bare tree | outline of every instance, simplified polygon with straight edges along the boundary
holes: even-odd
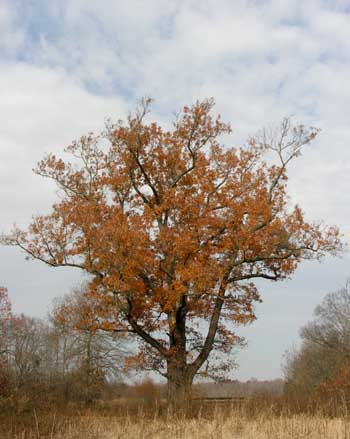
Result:
[[[61,376],[67,385],[69,376],[73,371],[76,382],[80,387],[86,402],[91,402],[94,394],[104,382],[120,379],[124,372],[124,360],[129,351],[126,345],[127,337],[116,332],[99,329],[94,319],[90,319],[92,306],[91,299],[86,296],[82,287],[56,301],[50,315],[53,333],[56,334],[58,344],[57,349],[57,361],[60,366]]]
[[[49,357],[46,352],[47,346],[47,338],[49,329],[45,321],[22,315],[14,320],[11,329],[10,354],[10,359],[11,369],[14,375],[15,384],[16,388],[20,388],[31,383],[40,381],[43,382],[49,370],[46,363]]]
[[[301,334],[304,339],[329,349],[338,354],[350,360],[350,278],[346,283],[344,287],[325,296],[321,304],[316,307],[314,314],[316,319],[304,327]]]
[[[326,295],[321,304],[316,307],[314,313],[314,320],[310,322],[301,329],[301,333],[302,343],[300,349],[292,349],[286,354],[284,368],[289,390],[301,394],[307,395],[313,392],[320,384],[329,382],[341,372],[342,368],[350,368],[350,280],[348,280],[343,288]]]

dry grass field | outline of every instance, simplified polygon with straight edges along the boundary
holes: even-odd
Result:
[[[168,413],[152,416],[151,413],[127,414],[123,416],[103,414],[95,411],[66,415],[52,413],[27,415],[23,417],[0,418],[0,439],[151,439],[162,439],[166,438],[183,439],[298,439],[306,438],[311,439],[350,439],[350,419],[345,416],[333,418],[319,415],[277,415],[267,411],[251,416],[244,415],[244,411],[235,409],[221,413],[220,408],[216,408],[214,412],[209,416],[200,412],[194,417],[189,416],[189,413],[172,415]]]

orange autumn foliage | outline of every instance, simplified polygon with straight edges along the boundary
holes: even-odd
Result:
[[[313,396],[318,397],[329,399],[345,398],[348,402],[350,394],[350,369],[348,365],[344,364],[334,376],[328,379],[321,382],[316,388]]]
[[[164,130],[157,122],[145,123],[150,103],[147,99],[136,113],[125,122],[109,123],[100,135],[90,134],[71,144],[66,150],[73,158],[73,163],[49,154],[39,164],[35,172],[56,182],[62,194],[49,215],[36,217],[27,231],[17,230],[5,238],[5,243],[18,246],[32,257],[55,267],[63,266],[78,267],[92,276],[86,294],[93,296],[95,324],[110,330],[133,332],[143,341],[138,359],[143,366],[157,370],[168,378],[171,391],[190,386],[194,377],[206,364],[213,350],[228,351],[242,340],[234,334],[234,325],[248,323],[255,318],[253,304],[261,299],[253,281],[260,278],[275,281],[290,277],[302,259],[320,258],[327,253],[336,253],[341,247],[337,228],[306,222],[299,206],[289,209],[287,193],[287,166],[317,134],[317,130],[293,125],[286,118],[278,131],[265,131],[262,136],[250,139],[247,146],[240,148],[228,148],[221,145],[218,138],[231,132],[230,126],[211,114],[214,100],[206,100],[186,108],[176,117],[172,130]],[[277,160],[268,164],[265,155],[272,152]]]

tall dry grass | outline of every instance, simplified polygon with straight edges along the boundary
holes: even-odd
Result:
[[[319,414],[294,414],[282,413],[278,414],[271,409],[266,407],[253,414],[245,407],[222,407],[218,405],[210,408],[198,408],[194,417],[189,410],[173,412],[167,409],[161,413],[155,406],[153,410],[138,408],[137,412],[130,413],[126,410],[123,415],[94,409],[62,413],[49,412],[41,413],[35,411],[31,414],[14,416],[0,416],[0,439],[157,439],[176,438],[183,439],[300,439],[304,438],[313,439],[350,439],[350,418],[345,415],[337,417],[329,417]]]

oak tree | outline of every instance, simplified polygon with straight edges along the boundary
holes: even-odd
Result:
[[[143,367],[155,369],[167,378],[171,397],[183,397],[191,386],[194,376],[206,368],[210,354],[215,351],[227,352],[240,341],[235,332],[235,325],[250,323],[255,318],[253,306],[260,298],[254,279],[277,281],[290,277],[302,259],[319,258],[340,249],[338,229],[320,224],[306,222],[299,207],[290,208],[286,185],[288,165],[317,134],[317,130],[300,125],[295,126],[286,118],[278,130],[266,130],[239,149],[226,147],[220,143],[220,136],[230,134],[230,125],[211,115],[214,100],[206,100],[185,108],[176,116],[172,129],[166,131],[157,122],[146,122],[151,102],[145,100],[135,114],[128,117],[126,122],[108,123],[100,135],[89,134],[72,143],[65,151],[73,156],[70,162],[49,154],[37,166],[36,173],[55,182],[62,194],[48,215],[36,216],[27,231],[16,229],[4,239],[5,243],[18,246],[30,256],[54,267],[76,267],[90,274],[91,278],[86,294],[94,298],[94,321],[97,326],[118,332],[129,331],[141,339],[140,351],[135,359]]]

